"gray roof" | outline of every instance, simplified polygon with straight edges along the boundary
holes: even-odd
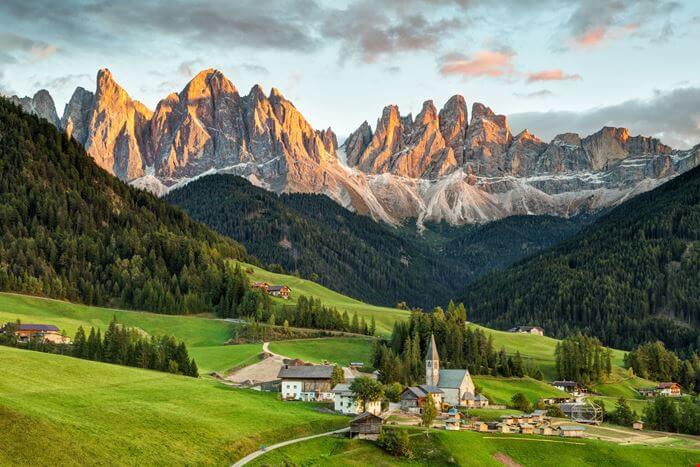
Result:
[[[467,400],[474,400],[474,396],[470,391],[469,393],[468,391],[463,394],[462,399]]]
[[[331,379],[333,372],[334,366],[328,365],[301,365],[297,366],[282,367],[278,374],[278,378],[285,379]]]
[[[430,343],[428,347],[427,353],[426,356],[426,360],[439,360],[439,357],[435,341],[434,336],[435,335],[431,334]]]
[[[561,426],[558,428],[562,431],[585,431],[586,429],[585,427],[581,426]]]
[[[426,394],[431,393],[443,394],[443,392],[439,387],[427,385],[420,385],[419,387],[422,391],[426,393]]]
[[[287,286],[283,285],[272,285],[268,286],[268,291],[279,291],[283,288],[289,288],[290,291],[292,289]]]
[[[402,394],[407,392],[411,394],[412,394],[418,398],[426,397],[427,395],[421,388],[417,387],[407,387]]]
[[[475,400],[480,401],[489,400],[486,397],[481,394],[477,394],[475,398]]]
[[[444,388],[459,388],[464,378],[468,373],[468,370],[464,369],[450,369],[446,370],[439,370],[439,379],[438,386]]]
[[[333,387],[332,392],[337,393],[353,393],[350,389],[350,384],[346,383],[340,383]]]
[[[38,324],[20,324],[17,326],[17,330],[28,331],[43,331],[47,332],[51,331],[54,332],[58,332],[59,328],[54,325]]]

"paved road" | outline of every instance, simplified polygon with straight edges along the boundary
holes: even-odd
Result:
[[[289,445],[317,438],[331,435],[345,432],[350,429],[347,427],[338,430],[310,436],[290,440],[286,441],[266,447],[264,450],[261,449],[250,454],[233,464],[232,467],[240,467],[245,465],[251,461],[275,449]]]

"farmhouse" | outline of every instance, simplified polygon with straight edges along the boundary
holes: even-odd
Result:
[[[350,420],[350,437],[356,437],[362,439],[369,439],[376,440],[380,434],[383,421],[381,417],[367,412],[365,412]]]
[[[655,397],[659,396],[678,397],[682,395],[682,390],[681,386],[677,383],[673,382],[663,382],[658,384],[658,386],[651,388],[639,389],[640,394],[645,397]]]
[[[277,377],[280,379],[280,390],[282,399],[287,400],[320,401],[334,401],[334,395],[332,391],[331,382],[334,366],[330,365],[303,365],[289,366],[285,365],[280,370]]]
[[[414,413],[421,413],[426,402],[429,394],[431,395],[438,411],[441,411],[443,399],[443,391],[437,387],[425,385],[406,387],[401,395],[400,408],[404,411]]]
[[[356,415],[363,412],[359,399],[358,401],[354,394],[350,389],[350,384],[346,383],[340,383],[335,386],[332,391],[334,395],[334,407],[335,411],[345,414],[351,414]],[[368,412],[378,416],[381,412],[381,401],[377,400],[378,401],[369,401],[364,403],[364,412]]]
[[[536,326],[515,326],[517,327],[510,328],[507,332],[516,333],[525,333],[537,335],[544,336],[544,332],[543,328]]]
[[[33,338],[39,338],[46,342],[49,342],[57,344],[68,344],[71,342],[70,338],[62,335],[58,327],[54,325],[40,324],[18,324],[15,332],[20,342],[27,342]]]
[[[425,362],[426,374],[426,386],[439,388],[444,394],[443,401],[452,406],[469,406],[469,403],[474,404],[474,397],[475,387],[469,372],[467,369],[447,369],[441,370],[438,352],[433,334],[427,351]]]
[[[639,420],[635,421],[634,420],[632,427],[635,430],[643,430],[643,421]]]
[[[582,392],[582,388],[576,382],[572,381],[554,381],[550,383],[553,387],[562,391],[572,394],[578,394]]]
[[[288,299],[291,292],[291,288],[285,285],[272,285],[266,282],[254,282],[251,287],[255,289],[260,289],[269,295],[282,298],[284,299]]]

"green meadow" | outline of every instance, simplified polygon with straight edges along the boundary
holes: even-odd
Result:
[[[625,445],[586,439],[566,440],[555,437],[488,434],[464,431],[458,432],[432,431],[428,441],[422,431],[411,430],[411,445],[416,453],[416,458],[409,460],[392,457],[368,441],[324,437],[312,440],[271,451],[249,465],[256,466],[346,466],[365,465],[388,466],[441,466],[445,465],[474,466],[502,466],[504,459],[523,466],[566,467],[614,465],[619,466],[691,466],[700,462],[700,451],[633,445]]]
[[[508,405],[514,393],[523,393],[532,403],[536,402],[539,398],[550,397],[566,397],[566,393],[558,390],[546,383],[528,377],[520,378],[504,378],[478,375],[474,375],[473,378],[475,385],[481,388],[482,392],[486,395],[493,404],[501,404]]]
[[[229,388],[211,379],[198,379],[0,346],[0,446],[0,465],[196,465],[227,465],[264,445],[341,427],[347,424],[347,418],[317,412],[311,404],[279,402],[274,394]]]
[[[100,328],[104,332],[114,315],[121,324],[139,328],[151,335],[170,334],[185,342],[198,365],[201,373],[212,371],[223,371],[252,362],[261,351],[260,344],[222,345],[230,338],[234,324],[222,321],[193,316],[165,315],[86,306],[55,300],[12,294],[0,293],[0,323],[19,319],[25,323],[42,323],[53,324],[64,330],[72,337],[79,326]]]
[[[269,349],[278,354],[292,357],[315,363],[327,361],[347,366],[352,362],[363,362],[367,367],[372,365],[372,339],[360,338],[320,338],[318,339],[306,339],[270,342]]]

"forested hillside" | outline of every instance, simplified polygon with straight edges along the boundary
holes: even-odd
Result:
[[[89,304],[106,305],[173,313],[216,311],[228,293],[235,294],[239,288],[225,260],[229,258],[249,259],[242,246],[193,221],[179,210],[147,193],[130,187],[99,168],[80,146],[45,120],[24,113],[5,99],[0,99],[0,289],[66,299]]]
[[[479,226],[450,227],[444,224],[427,226],[427,230],[419,234],[408,226],[396,229],[347,210],[325,196],[312,194],[276,194],[254,186],[244,179],[231,175],[212,175],[196,180],[166,196],[165,200],[182,208],[192,217],[244,244],[249,251],[267,265],[279,265],[285,270],[316,281],[332,289],[371,303],[390,306],[401,301],[428,309],[450,297],[465,283],[490,271],[503,268],[525,255],[539,250],[573,234],[586,222],[585,218],[570,220],[543,216],[514,218]]]
[[[486,325],[505,328],[518,324],[542,325],[550,336],[565,337],[574,330],[580,330],[599,337],[606,345],[628,349],[639,343],[661,340],[670,348],[686,354],[700,349],[700,168],[696,168],[650,192],[641,195],[618,207],[572,238],[551,249],[513,266],[504,273],[493,274],[468,287],[465,298],[471,318]]]

